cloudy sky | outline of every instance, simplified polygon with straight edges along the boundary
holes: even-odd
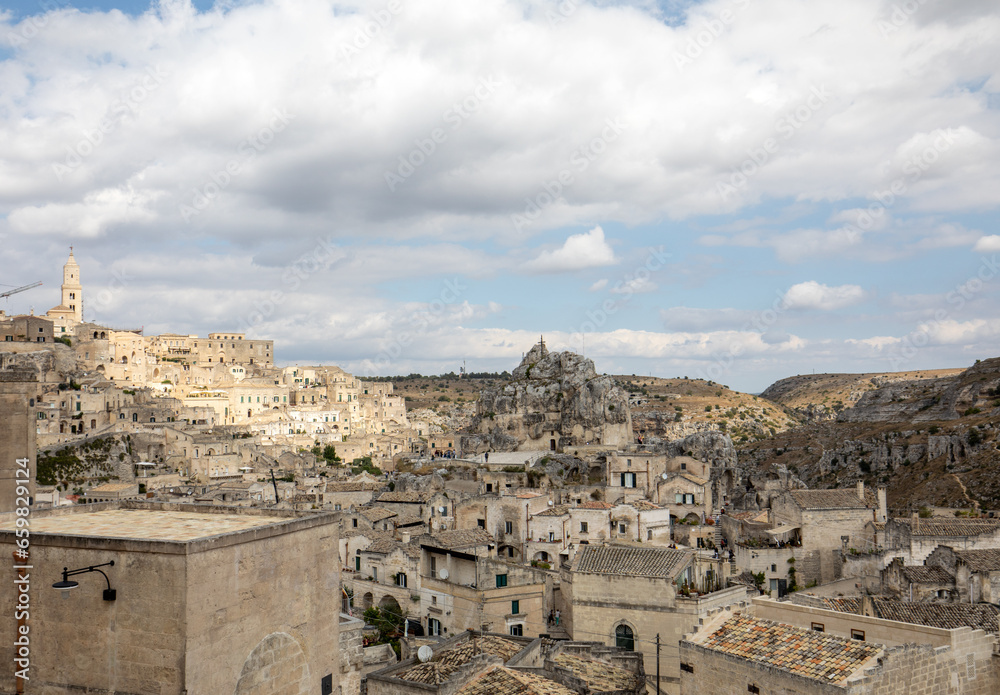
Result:
[[[87,320],[160,332],[238,331],[274,339],[280,363],[334,362],[363,375],[447,372],[511,369],[541,333],[552,347],[586,352],[602,372],[702,377],[757,392],[779,377],[815,371],[878,371],[960,366],[1000,353],[1000,9],[993,0],[663,0],[355,0],[198,1],[18,0],[0,13],[0,283],[11,287],[41,280],[45,285],[0,301],[0,310],[42,312],[57,303],[61,268],[71,244],[82,268]]]

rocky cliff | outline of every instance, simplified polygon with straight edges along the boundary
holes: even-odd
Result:
[[[485,451],[542,450],[561,450],[565,447],[590,444],[624,446],[632,442],[632,426],[627,393],[612,377],[597,374],[592,361],[572,352],[549,352],[541,341],[527,353],[508,381],[482,391],[476,403],[476,413],[462,442],[462,453],[469,455]]]

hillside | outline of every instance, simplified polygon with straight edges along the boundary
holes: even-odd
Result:
[[[785,465],[811,487],[823,488],[851,485],[858,480],[888,487],[889,506],[901,513],[924,505],[963,508],[979,505],[983,509],[1000,509],[1000,456],[997,423],[1000,416],[1000,358],[980,361],[968,369],[882,375],[820,375],[782,380],[764,392],[788,405],[796,403],[804,410],[817,405],[816,396],[844,396],[847,389],[857,393],[859,384],[868,384],[861,393],[832,417],[814,418],[806,424],[763,441],[744,443],[739,449],[740,462],[750,468],[765,471],[778,464]]]
[[[909,381],[933,380],[960,374],[965,368],[857,374],[822,374],[800,375],[779,380],[762,392],[760,396],[791,409],[803,417],[809,419],[834,419],[843,409],[852,407],[868,392],[890,383]]]

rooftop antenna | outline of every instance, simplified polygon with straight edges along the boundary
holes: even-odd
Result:
[[[272,482],[275,493],[276,498],[275,503],[277,505],[279,501],[279,494],[273,469],[271,467],[270,472],[272,478]]]

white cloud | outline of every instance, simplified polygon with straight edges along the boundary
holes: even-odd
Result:
[[[614,294],[619,294],[628,295],[649,293],[657,290],[659,286],[648,277],[642,276],[628,279],[619,284],[616,284],[610,291]]]
[[[607,242],[602,228],[598,226],[586,233],[571,235],[560,248],[550,251],[543,251],[537,258],[526,264],[525,268],[530,271],[543,273],[564,272],[611,265],[618,262],[611,247]]]
[[[589,291],[594,292],[600,291],[606,287],[608,283],[608,278],[602,278],[593,283],[589,288]]]
[[[796,310],[817,310],[826,311],[839,309],[857,304],[864,300],[866,295],[863,289],[856,285],[845,285],[833,287],[821,284],[815,281],[808,281],[791,286],[784,296],[783,302],[784,308]]]
[[[977,240],[973,248],[974,251],[978,253],[993,253],[1000,252],[1000,235],[984,235]]]

